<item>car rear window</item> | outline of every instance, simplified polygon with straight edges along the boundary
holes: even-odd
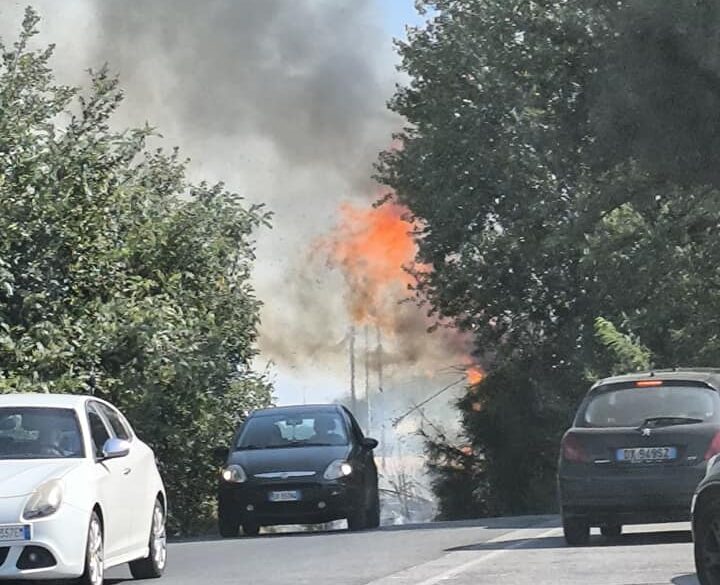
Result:
[[[705,421],[715,420],[718,410],[718,397],[716,391],[707,387],[687,385],[666,385],[650,387],[638,387],[634,386],[602,390],[591,396],[579,418],[580,426],[599,427],[638,427],[649,419],[670,418],[684,418]]]
[[[348,445],[346,426],[342,417],[336,412],[323,412],[314,414],[304,413],[296,415],[290,414],[267,415],[251,417],[245,424],[235,446],[239,449],[342,445]]]

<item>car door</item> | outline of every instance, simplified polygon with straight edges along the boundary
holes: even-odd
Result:
[[[123,472],[130,480],[127,486],[127,495],[129,508],[136,511],[131,517],[132,523],[129,529],[128,544],[131,549],[136,549],[147,545],[155,496],[151,489],[151,473],[154,460],[152,452],[135,437],[122,416],[115,408],[105,403],[98,403],[98,407],[109,424],[114,436],[130,443],[130,450],[128,456],[124,459]]]
[[[127,458],[103,460],[102,451],[105,442],[113,436],[111,428],[99,409],[97,402],[90,402],[86,410],[95,460],[95,478],[104,520],[105,555],[108,560],[121,555],[129,551],[133,517],[136,512],[132,506],[131,487],[132,479],[128,471]]]

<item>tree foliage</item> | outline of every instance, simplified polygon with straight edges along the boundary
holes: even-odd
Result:
[[[647,371],[651,366],[651,355],[650,351],[630,335],[618,331],[614,324],[599,316],[595,321],[595,329],[596,335],[602,345],[606,347],[612,354],[612,360],[615,366],[613,374],[618,374],[636,371]]]
[[[213,445],[224,442],[245,410],[268,403],[271,391],[263,377],[252,372],[259,306],[248,280],[253,261],[253,233],[270,219],[261,205],[249,205],[221,185],[189,184],[178,152],[148,151],[147,142],[154,134],[150,128],[116,131],[111,120],[123,97],[117,81],[105,68],[92,73],[88,90],[55,85],[50,64],[53,49],[31,49],[39,18],[28,8],[18,42],[0,48],[0,392],[94,392],[125,410],[140,436],[154,447],[168,489],[174,529],[186,533],[196,529],[200,520],[211,512],[216,478],[210,454]]]
[[[435,12],[427,25],[409,32],[408,41],[397,44],[409,82],[398,89],[389,106],[409,122],[397,137],[401,147],[381,155],[378,178],[392,188],[418,221],[419,262],[433,268],[420,274],[419,292],[439,314],[474,334],[479,356],[490,374],[459,403],[464,431],[482,467],[465,475],[483,487],[456,514],[535,512],[554,508],[554,474],[558,440],[587,384],[587,371],[601,375],[647,361],[664,366],[720,363],[717,329],[719,248],[714,231],[720,219],[717,154],[720,64],[714,33],[720,23],[717,3],[700,0],[680,3],[535,0],[440,0],[418,4]],[[445,469],[463,469],[460,456],[441,456],[431,444],[430,459]],[[644,349],[603,325],[596,336],[596,319],[600,316],[643,342]]]

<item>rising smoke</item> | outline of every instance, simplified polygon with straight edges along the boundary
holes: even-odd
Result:
[[[127,97],[115,121],[121,126],[149,123],[163,133],[158,145],[179,147],[192,161],[189,170],[192,179],[222,180],[254,202],[264,202],[275,213],[273,229],[259,235],[255,281],[258,296],[264,303],[260,342],[263,359],[275,361],[283,379],[309,386],[332,379],[335,387],[309,393],[308,400],[323,401],[340,397],[348,388],[348,334],[351,324],[381,325],[384,349],[381,357],[374,342],[364,349],[369,365],[384,361],[389,392],[374,404],[376,424],[391,433],[391,420],[453,378],[464,375],[451,369],[457,357],[466,353],[468,343],[453,331],[428,337],[427,329],[432,320],[410,303],[398,304],[408,293],[401,265],[385,280],[401,279],[378,293],[392,292],[370,320],[358,319],[352,308],[356,291],[349,274],[321,243],[336,238],[336,245],[353,226],[340,211],[344,204],[367,210],[379,193],[371,178],[373,164],[402,122],[384,107],[396,83],[395,57],[389,36],[381,28],[380,2],[349,0],[116,0],[37,0],[32,3],[42,18],[39,45],[57,44],[54,66],[61,82],[85,86],[84,70],[107,64],[119,76]],[[25,4],[6,2],[0,5],[0,37],[9,42],[17,35]],[[427,408],[428,415],[455,423],[450,394]],[[362,338],[358,337],[358,386],[362,395]],[[402,259],[411,259],[415,249],[404,232]],[[412,432],[418,423],[405,420],[405,431]],[[287,400],[286,388],[277,388],[279,396]],[[422,447],[417,441],[407,448],[416,452]],[[359,210],[359,222],[369,218]],[[374,393],[377,372],[372,371]]]
[[[161,0],[130,3],[102,3],[99,18],[106,42],[98,51],[117,65],[123,80],[171,117],[184,143],[208,145],[202,152],[192,152],[195,160],[216,161],[225,168],[219,176],[235,175],[249,195],[267,202],[275,214],[275,229],[260,240],[256,284],[265,304],[261,341],[264,357],[311,372],[319,366],[341,370],[346,364],[342,341],[347,327],[342,300],[342,283],[309,257],[311,242],[332,225],[341,199],[371,200],[371,164],[399,122],[387,113],[383,103],[391,91],[391,53],[372,3],[329,0],[311,2],[218,0],[200,3],[193,0]],[[165,80],[162,88],[152,81],[159,72]]]
[[[118,125],[151,123],[163,133],[162,146],[178,145],[192,160],[191,177],[223,181],[252,200],[266,202],[275,215],[274,229],[260,235],[255,281],[259,297],[265,302],[261,342],[264,357],[310,375],[319,368],[345,377],[347,367],[348,295],[347,276],[318,251],[317,243],[329,236],[342,237],[333,226],[343,227],[340,207],[347,201],[364,210],[377,196],[377,187],[371,182],[372,164],[401,122],[384,108],[396,78],[391,40],[381,27],[380,3],[349,0],[324,0],[293,2],[286,0],[132,0],[117,2],[82,0],[40,0],[34,3],[42,18],[40,44],[57,43],[56,71],[63,82],[84,84],[83,70],[106,63],[119,75],[127,98],[119,113]],[[438,350],[424,335],[430,321],[411,306],[397,304],[408,292],[402,289],[383,306],[396,325],[393,331],[404,339],[394,354],[388,348],[387,363],[423,368],[423,357]],[[0,36],[10,40],[17,34],[24,3],[0,5]]]

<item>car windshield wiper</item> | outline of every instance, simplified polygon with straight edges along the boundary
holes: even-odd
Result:
[[[238,445],[237,450],[257,450],[267,448],[260,446],[250,444],[252,445],[247,445],[239,446]]]
[[[656,417],[646,418],[640,427],[653,427],[668,426],[688,424],[695,424],[704,422],[703,419],[679,416],[660,416]]]

